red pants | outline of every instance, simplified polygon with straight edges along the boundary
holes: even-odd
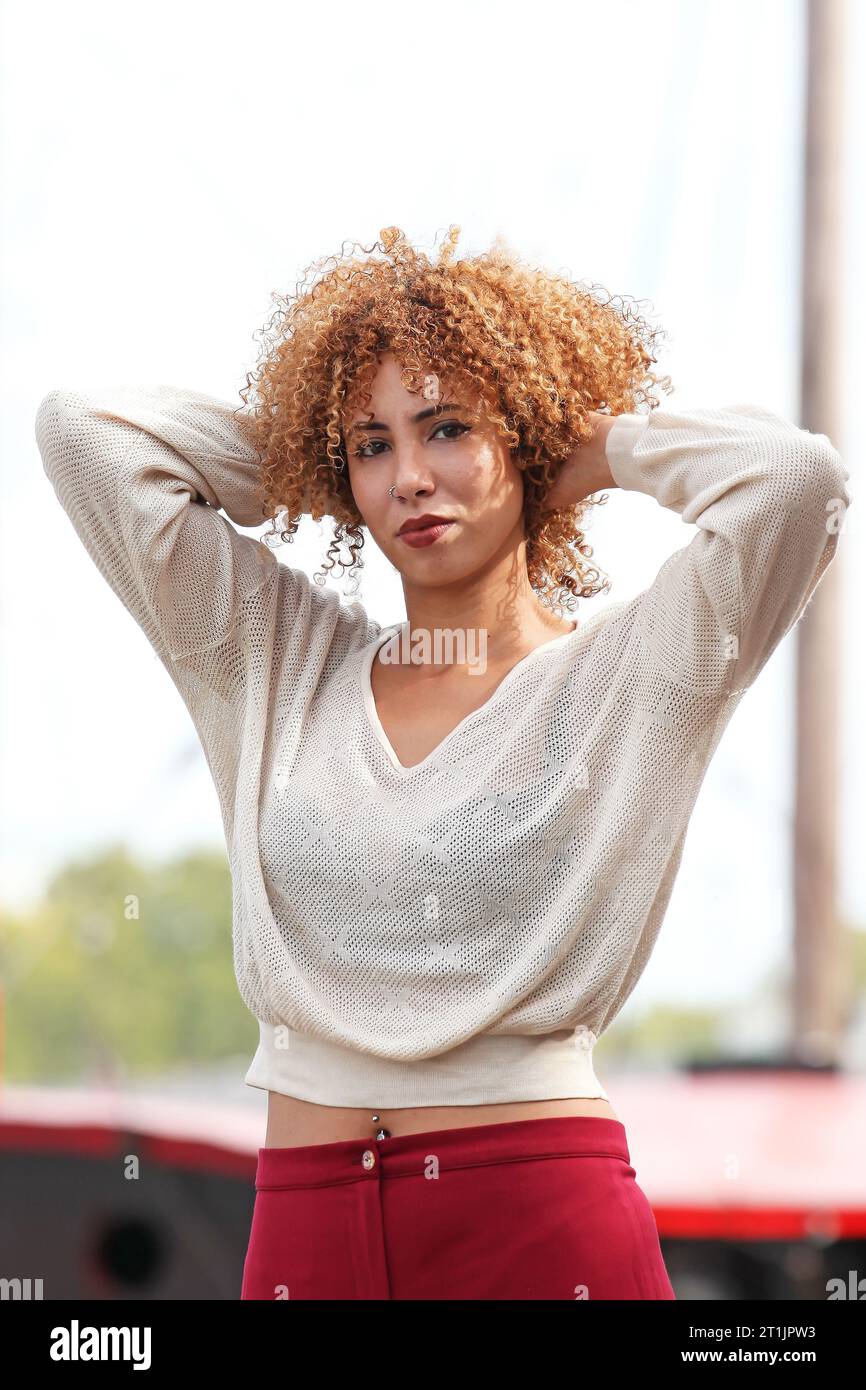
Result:
[[[631,1166],[624,1125],[602,1116],[533,1119],[391,1137],[259,1150],[252,1227],[243,1271],[242,1300],[564,1300],[671,1299],[675,1297],[662,1257],[654,1216]]]

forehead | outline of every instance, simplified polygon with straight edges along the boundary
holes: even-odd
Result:
[[[410,422],[423,411],[429,413],[434,406],[442,410],[449,406],[456,406],[471,414],[474,410],[475,393],[461,388],[431,367],[421,375],[419,389],[411,392],[401,381],[399,366],[391,359],[386,359],[367,382],[370,398],[367,403],[356,404],[347,418],[350,429],[364,427],[372,418],[391,424],[403,421]]]

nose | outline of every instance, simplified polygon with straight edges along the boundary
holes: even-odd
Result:
[[[393,451],[394,465],[389,493],[391,497],[409,499],[415,497],[428,495],[434,491],[434,481],[430,473],[429,466],[425,463],[420,446],[406,445]]]

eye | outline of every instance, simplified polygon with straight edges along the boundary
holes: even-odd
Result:
[[[354,451],[354,456],[357,458],[369,458],[378,456],[378,451],[374,456],[366,452],[366,451],[376,444],[384,444],[386,441],[379,439],[374,439],[359,449]]]
[[[432,439],[437,434],[439,429],[456,429],[460,431],[460,435],[450,436],[450,438],[458,438],[464,433],[469,431],[471,427],[467,426],[455,421],[444,422],[438,426],[431,437]]]
[[[471,426],[465,425],[457,421],[445,421],[437,425],[430,436],[431,440],[437,436],[440,430],[446,429],[457,430],[458,434],[446,437],[451,440],[459,438],[465,433],[471,431]],[[365,452],[375,445],[387,445],[387,441],[375,438],[354,452],[355,458],[372,458],[380,456],[381,449],[372,454]]]

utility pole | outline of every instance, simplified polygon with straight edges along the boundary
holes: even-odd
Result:
[[[840,664],[839,567],[834,561],[797,627],[795,813],[792,851],[795,919],[791,1052],[801,1061],[812,1065],[837,1061],[844,1020],[843,940],[836,899],[839,785],[839,668]],[[827,435],[838,446],[841,424],[839,407],[843,168],[843,78],[845,54],[845,0],[805,0],[808,34],[803,229],[800,426]]]

